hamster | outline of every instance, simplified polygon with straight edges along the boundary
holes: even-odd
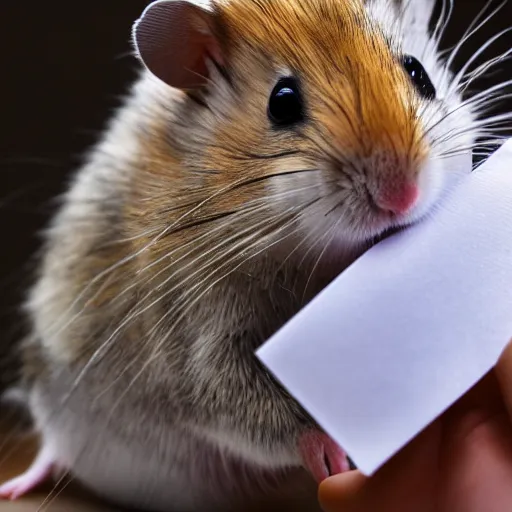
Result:
[[[40,453],[26,473],[0,487],[1,496],[15,500],[58,470],[67,472],[100,497],[118,505],[158,512],[317,510],[317,482],[349,468],[346,456],[254,357],[255,350],[363,252],[385,234],[427,216],[451,183],[450,156],[475,148],[477,137],[491,128],[477,117],[482,95],[462,101],[465,73],[452,75],[437,48],[449,9],[448,4],[433,34],[428,31],[434,0],[212,0],[164,0],[151,4],[134,27],[134,44],[142,65],[139,79],[63,197],[63,205],[45,234],[44,256],[25,307],[32,330],[23,347],[23,381],[28,406],[41,439]]]

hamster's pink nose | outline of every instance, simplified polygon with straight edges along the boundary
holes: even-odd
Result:
[[[414,205],[417,201],[419,196],[419,189],[416,183],[405,182],[399,185],[393,184],[392,186],[382,189],[374,199],[377,206],[383,210],[386,210],[398,215],[407,213]]]

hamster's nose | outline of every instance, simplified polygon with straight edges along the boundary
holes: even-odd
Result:
[[[417,201],[419,196],[419,189],[417,184],[408,182],[399,183],[395,183],[389,186],[384,187],[375,195],[374,199],[375,203],[380,209],[388,211],[398,215],[402,215],[410,211]]]

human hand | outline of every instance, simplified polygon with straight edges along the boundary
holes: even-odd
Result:
[[[320,503],[326,512],[512,512],[512,342],[504,352],[494,371],[489,374],[447,412],[430,426],[372,477],[368,478],[356,470],[332,477],[322,483],[319,490]]]

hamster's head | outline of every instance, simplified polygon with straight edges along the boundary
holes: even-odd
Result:
[[[261,222],[270,217],[283,235],[283,225],[304,242],[303,247],[323,249],[328,239],[337,248],[362,247],[389,230],[416,221],[430,211],[460,168],[451,157],[471,150],[477,134],[474,117],[459,95],[459,89],[437,53],[438,37],[428,31],[434,0],[367,0],[235,0],[202,4],[173,0],[153,3],[134,29],[139,55],[151,71],[170,86],[184,90],[197,101],[188,103],[182,114],[188,163],[217,171],[204,176],[203,190],[213,193],[222,191],[223,204],[231,210],[254,207],[253,220]]]

